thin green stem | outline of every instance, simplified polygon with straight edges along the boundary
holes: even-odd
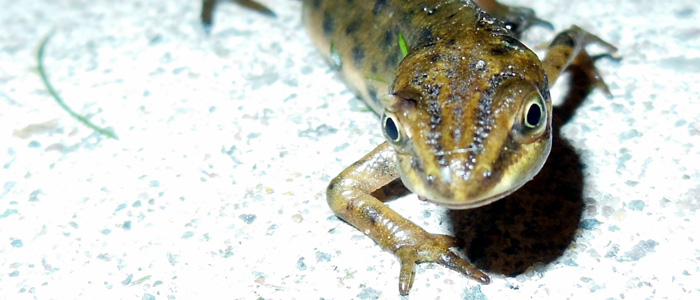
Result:
[[[71,109],[63,100],[58,94],[50,83],[47,76],[44,68],[43,59],[46,46],[52,34],[53,33],[49,33],[42,41],[39,47],[37,55],[38,65],[38,70],[42,80],[48,91],[58,104],[73,117],[85,125],[110,138],[114,139],[118,139],[116,135],[112,132],[106,129],[100,127],[96,125],[91,122],[85,117],[80,115]]]
[[[399,32],[398,36],[400,49],[402,53],[403,57],[405,57],[408,53],[408,47],[404,38],[401,32]]]

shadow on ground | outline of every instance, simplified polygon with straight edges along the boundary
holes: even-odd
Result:
[[[450,214],[454,235],[465,241],[464,253],[477,267],[488,272],[514,276],[524,272],[529,267],[540,263],[547,264],[559,258],[573,241],[580,222],[584,206],[582,194],[584,180],[581,160],[573,147],[560,134],[560,129],[572,116],[594,86],[595,80],[580,68],[573,66],[570,70],[570,89],[562,105],[554,108],[553,129],[553,145],[551,153],[543,169],[533,180],[511,195],[490,205],[470,210],[452,210]]]

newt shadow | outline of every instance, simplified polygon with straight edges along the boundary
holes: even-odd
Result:
[[[467,210],[451,210],[450,215],[454,235],[465,242],[464,253],[480,269],[492,273],[499,273],[508,276],[516,276],[537,263],[550,263],[562,255],[573,239],[583,211],[581,162],[574,150],[565,140],[555,136],[552,151],[545,166],[535,178],[510,196],[483,207]]]
[[[554,108],[553,117],[553,143],[551,152],[543,168],[535,178],[517,191],[505,198],[483,207],[467,210],[451,210],[450,215],[454,235],[465,242],[464,253],[477,267],[489,273],[498,273],[508,276],[515,276],[524,272],[528,268],[537,264],[548,264],[560,257],[573,241],[584,209],[582,164],[580,158],[568,141],[560,136],[560,129],[571,117],[592,89],[595,80],[574,65],[570,70],[570,87],[563,104]]]

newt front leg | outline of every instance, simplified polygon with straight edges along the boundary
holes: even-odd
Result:
[[[601,45],[609,52],[604,55],[612,55],[618,50],[614,46],[608,43],[597,36],[592,34],[577,26],[573,26],[569,29],[561,32],[554,38],[549,47],[545,58],[542,63],[550,85],[554,84],[562,72],[572,65],[577,65],[595,82],[597,86],[603,88],[606,93],[610,93],[607,87],[593,64],[595,60],[589,56],[585,49],[588,44],[595,43]]]
[[[489,277],[449,249],[460,244],[458,240],[453,237],[429,233],[392,210],[379,200],[370,194],[399,177],[395,150],[390,146],[388,142],[384,142],[371,152],[345,170],[332,180],[327,190],[327,199],[330,206],[337,216],[351,224],[370,237],[384,249],[393,252],[401,263],[401,268],[399,282],[399,290],[402,295],[407,295],[413,283],[415,274],[415,265],[424,262],[435,262],[461,273],[482,283],[490,283]]]
[[[473,0],[477,5],[491,15],[502,21],[504,24],[516,37],[520,37],[524,31],[533,26],[542,26],[553,30],[554,28],[552,24],[535,16],[534,10],[524,7],[504,5],[495,0]]]

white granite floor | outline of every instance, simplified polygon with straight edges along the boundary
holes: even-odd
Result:
[[[364,235],[332,215],[325,201],[325,187],[331,178],[383,140],[376,116],[349,92],[317,53],[300,25],[300,1],[264,0],[278,15],[275,20],[227,3],[219,6],[211,36],[206,36],[198,23],[200,1],[17,1],[0,0],[0,299],[397,299],[398,262]],[[700,23],[700,2],[689,0],[657,1],[526,0],[510,2],[530,7],[560,30],[576,23],[619,47],[622,61],[599,60],[598,65],[614,97],[608,98],[598,89],[584,99],[563,128],[546,173],[532,183],[546,189],[534,192],[551,208],[567,202],[572,213],[563,214],[529,205],[530,212],[557,215],[551,228],[517,213],[517,200],[507,199],[494,206],[467,212],[452,212],[417,200],[412,194],[390,204],[429,231],[451,233],[462,218],[470,220],[463,239],[473,239],[467,254],[488,272],[494,282],[484,287],[440,266],[420,264],[411,299],[700,299],[700,213]],[[71,109],[119,136],[113,140],[76,121],[50,96],[37,71],[37,50],[43,38],[50,34],[43,58],[48,79]],[[521,233],[507,238],[517,262],[510,264],[509,251],[480,250],[478,241],[495,241],[495,237],[473,238],[493,231]],[[552,182],[560,171],[573,176],[573,195],[555,192],[567,188],[567,181]],[[555,33],[536,28],[529,36],[543,43]],[[581,165],[561,171],[562,157]],[[550,242],[550,234],[564,237],[564,242]],[[553,96],[563,98],[564,89],[554,89]]]

